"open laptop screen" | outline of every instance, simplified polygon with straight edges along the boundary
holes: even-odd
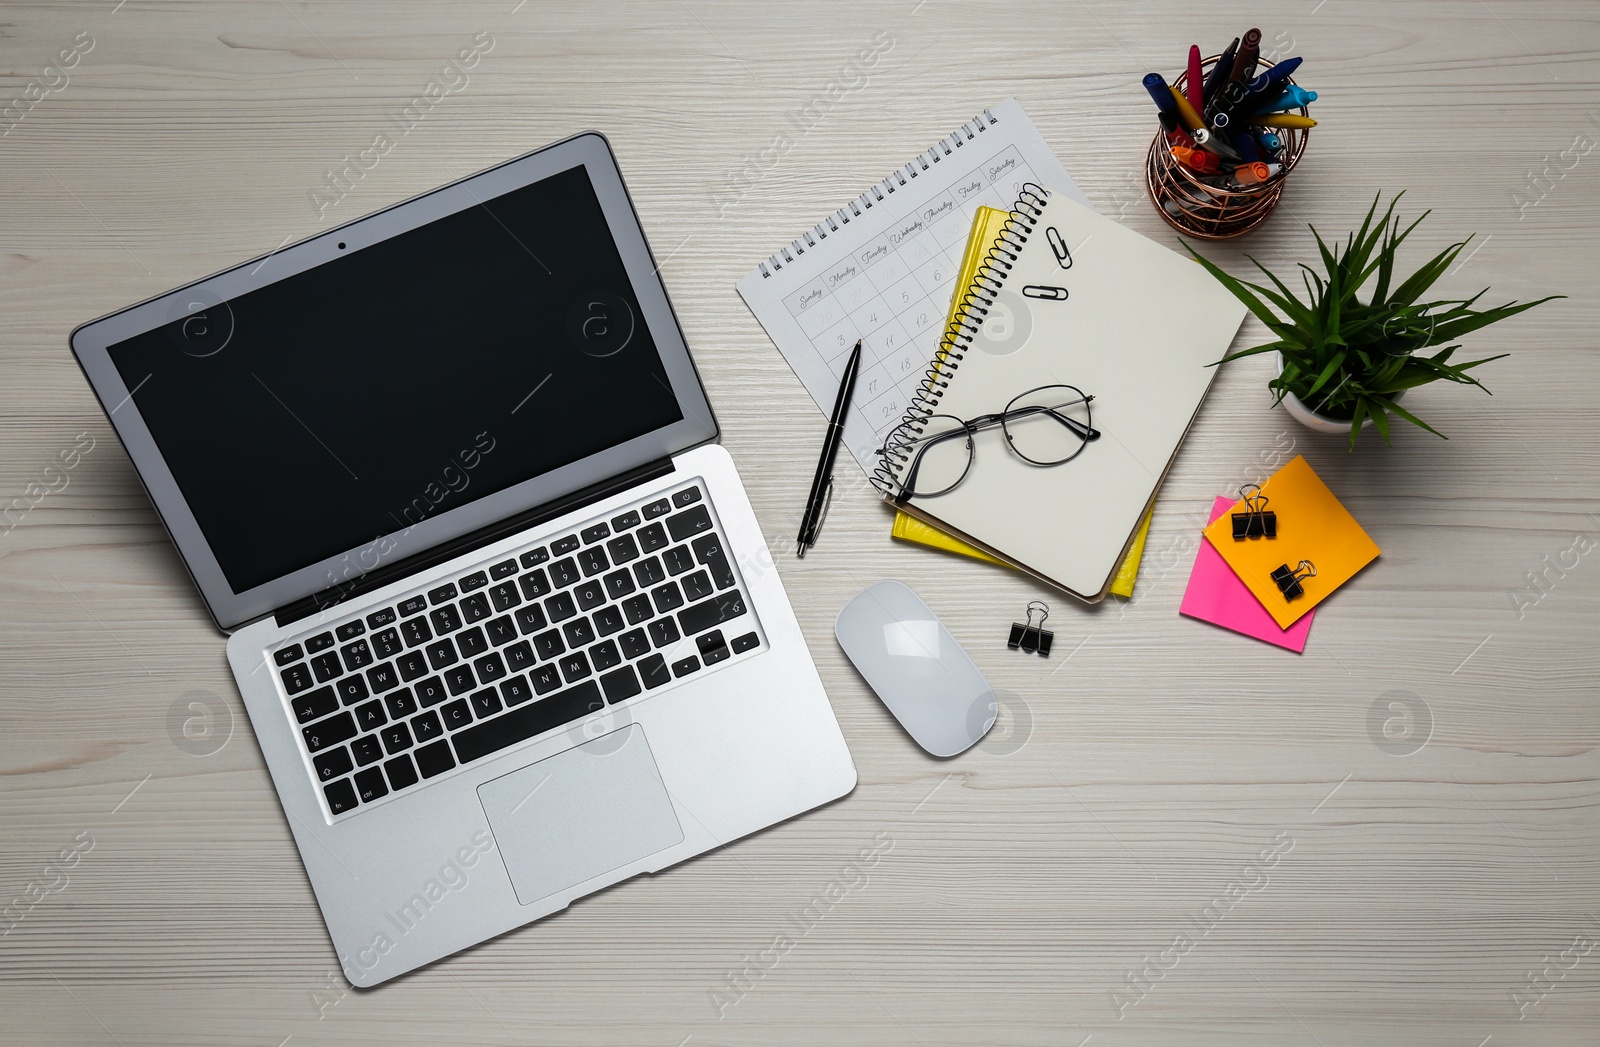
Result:
[[[176,321],[109,347],[109,353],[228,582],[238,593],[677,421],[683,417],[587,173],[580,165],[223,302],[192,302]]]

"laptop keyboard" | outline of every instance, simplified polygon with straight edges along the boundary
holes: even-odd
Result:
[[[759,650],[763,642],[699,483],[641,503],[415,593],[269,651],[300,732],[302,749],[332,817],[423,787],[462,766],[686,679],[696,678]]]

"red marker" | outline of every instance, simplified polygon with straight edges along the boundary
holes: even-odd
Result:
[[[1182,128],[1175,115],[1169,112],[1163,112],[1159,114],[1160,122],[1169,144],[1189,148],[1193,148],[1197,145],[1193,140]]]
[[[1204,110],[1201,54],[1197,45],[1191,45],[1188,60],[1188,67],[1185,88],[1186,94],[1190,103],[1198,113]]]

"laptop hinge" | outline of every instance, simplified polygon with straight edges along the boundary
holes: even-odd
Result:
[[[396,580],[427,569],[465,553],[669,473],[673,470],[672,459],[666,458],[647,464],[541,505],[390,564],[381,566],[366,574],[308,596],[273,612],[276,622],[281,627],[310,616],[351,598],[382,587]]]

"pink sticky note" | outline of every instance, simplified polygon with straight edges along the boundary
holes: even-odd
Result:
[[[1211,544],[1203,538],[1199,544],[1196,560],[1180,608],[1180,613],[1299,653],[1303,651],[1315,611],[1308,612],[1287,629],[1282,629]],[[1230,509],[1235,500],[1224,497],[1217,497],[1209,520],[1214,521]]]

